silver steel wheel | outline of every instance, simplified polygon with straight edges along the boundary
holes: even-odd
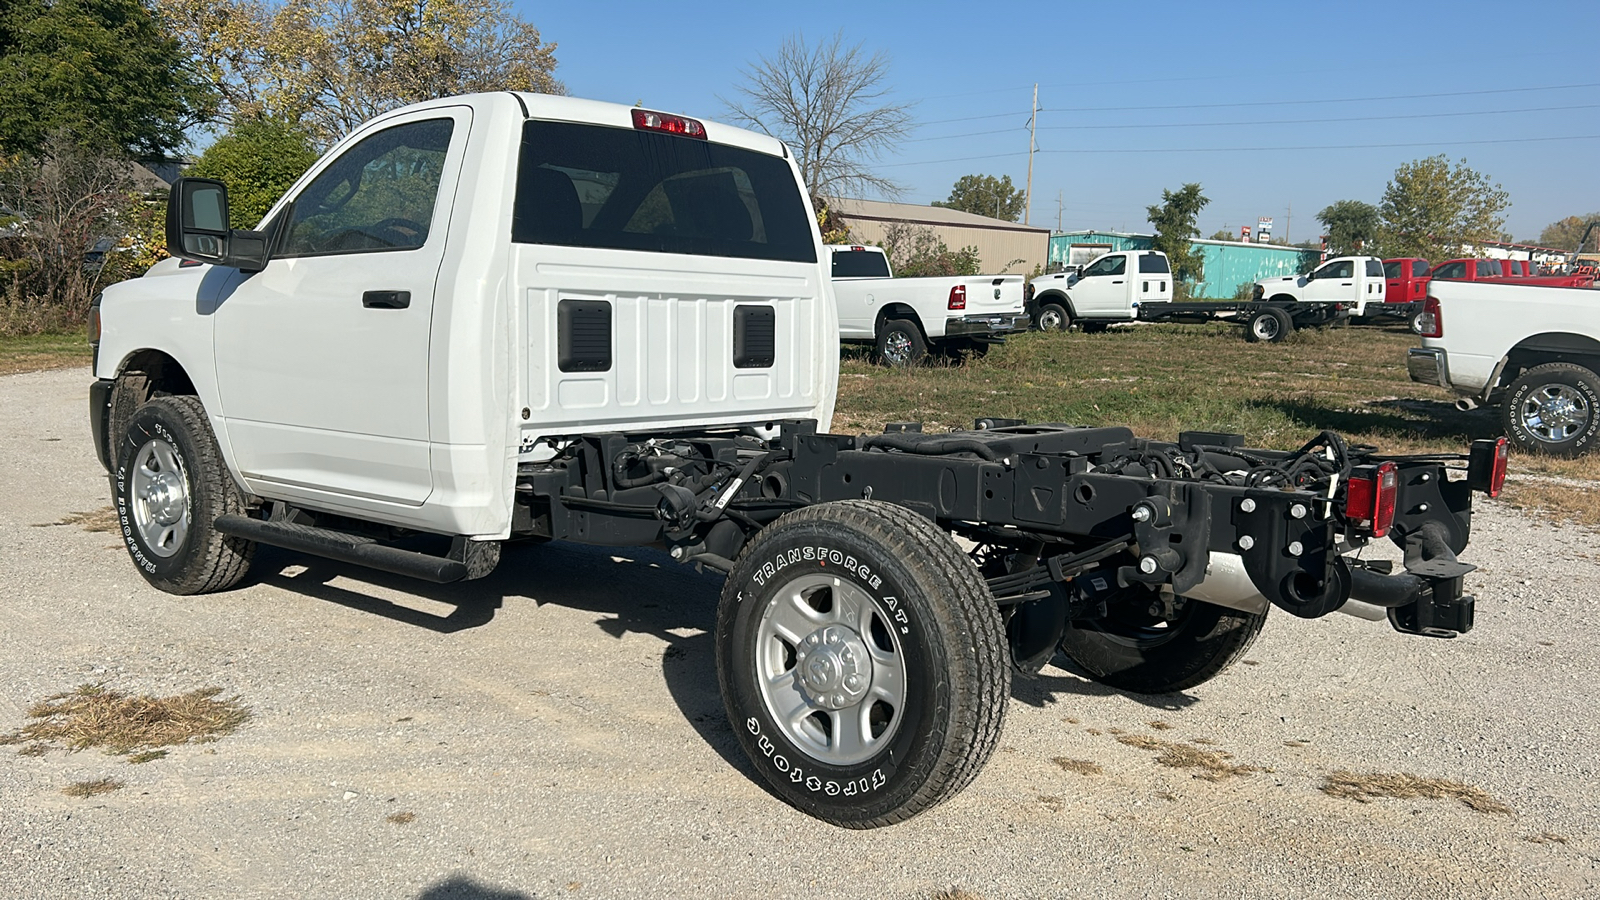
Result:
[[[895,365],[905,364],[910,360],[912,353],[912,341],[909,335],[898,329],[887,332],[883,344],[882,354],[886,361]]]
[[[1583,433],[1588,426],[1593,410],[1585,397],[1571,385],[1554,382],[1541,385],[1528,393],[1521,403],[1519,414],[1524,428],[1538,439],[1553,443],[1561,442]]]
[[[1260,341],[1271,342],[1279,335],[1281,327],[1277,318],[1271,315],[1259,315],[1249,323],[1253,333]]]
[[[907,685],[906,667],[896,634],[874,600],[852,582],[826,575],[813,574],[799,577],[781,587],[762,615],[757,629],[756,680],[768,714],[803,753],[824,764],[845,766],[865,761],[888,745],[900,727],[905,708]]]
[[[132,513],[135,526],[147,550],[158,557],[169,558],[183,548],[191,526],[189,477],[180,456],[170,442],[155,437],[139,448],[132,471]]]
[[[1053,307],[1048,307],[1040,311],[1038,326],[1041,331],[1059,331],[1064,329],[1064,318],[1058,309]]]

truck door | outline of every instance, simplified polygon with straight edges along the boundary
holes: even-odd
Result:
[[[1075,312],[1081,316],[1104,318],[1121,314],[1126,317],[1130,298],[1127,268],[1127,253],[1115,253],[1100,257],[1085,268],[1074,286],[1070,289],[1069,294]]]
[[[1357,299],[1355,260],[1343,259],[1330,262],[1313,271],[1313,276],[1304,289],[1302,295],[1305,300],[1315,302],[1352,301]]]
[[[432,491],[428,407],[430,338],[436,281],[444,255],[452,202],[472,116],[466,107],[428,110],[374,124],[348,141],[273,218],[274,249],[265,270],[239,278],[223,296],[212,318],[223,426],[246,484],[270,484],[273,495],[327,501],[331,496],[414,506],[422,504]]]

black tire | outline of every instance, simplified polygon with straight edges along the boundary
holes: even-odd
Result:
[[[225,466],[201,402],[193,396],[161,396],[141,405],[130,417],[115,456],[114,493],[123,539],[136,566],[149,583],[167,593],[186,595],[222,591],[235,585],[247,572],[256,547],[253,542],[221,534],[212,526],[218,516],[243,512],[243,497]]]
[[[1248,342],[1265,342],[1274,343],[1283,341],[1295,330],[1292,320],[1286,311],[1277,307],[1268,307],[1252,313],[1246,322],[1243,335]]]
[[[816,505],[789,514],[761,531],[741,554],[723,589],[717,615],[716,654],[721,692],[736,735],[769,791],[803,812],[841,827],[872,828],[904,821],[958,793],[978,774],[998,743],[1009,693],[1010,670],[1002,621],[986,583],[948,535],[926,519],[891,503],[853,500]]]
[[[876,343],[877,357],[882,364],[896,368],[913,366],[922,362],[928,354],[927,342],[916,322],[900,319],[889,319],[884,321],[880,327]]]
[[[1140,694],[1161,694],[1187,689],[1214,678],[1244,655],[1261,630],[1267,614],[1253,614],[1193,600],[1187,601],[1175,621],[1164,623],[1121,607],[1113,607],[1113,615],[1105,619],[1071,623],[1061,640],[1060,649],[1091,678],[1112,687]]]
[[[1040,331],[1049,332],[1063,332],[1068,330],[1072,323],[1072,319],[1066,307],[1062,304],[1055,302],[1047,302],[1040,305],[1037,326]]]
[[[1564,457],[1576,457],[1591,449],[1600,426],[1600,378],[1591,370],[1575,364],[1558,362],[1536,366],[1525,371],[1512,383],[1501,405],[1502,418],[1507,435],[1521,449]]]

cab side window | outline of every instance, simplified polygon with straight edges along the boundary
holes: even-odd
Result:
[[[1105,257],[1095,262],[1085,269],[1080,277],[1085,278],[1097,276],[1118,275],[1125,274],[1126,256],[1122,255]]]
[[[297,257],[412,250],[421,247],[427,242],[454,123],[448,118],[404,124],[375,133],[346,150],[295,198],[276,257]]]

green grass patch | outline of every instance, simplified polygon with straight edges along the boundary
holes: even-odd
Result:
[[[927,431],[970,427],[975,417],[990,416],[1081,425],[1125,425],[1142,437],[1171,440],[1183,429],[1242,433],[1251,446],[1294,449],[1323,429],[1337,430],[1351,440],[1398,452],[1463,452],[1469,441],[1501,434],[1493,411],[1459,412],[1446,390],[1410,382],[1405,366],[1406,350],[1418,342],[1402,328],[1347,327],[1297,332],[1281,344],[1251,344],[1243,340],[1238,326],[1216,325],[1151,325],[1115,328],[1103,334],[1031,333],[1013,337],[981,359],[892,371],[872,364],[865,355],[848,351],[842,364],[838,406],[833,427],[836,432],[878,432],[885,421],[922,421]]]
[[[21,336],[0,336],[0,375],[90,365],[92,356],[85,331],[80,329],[75,331],[37,334]]]

